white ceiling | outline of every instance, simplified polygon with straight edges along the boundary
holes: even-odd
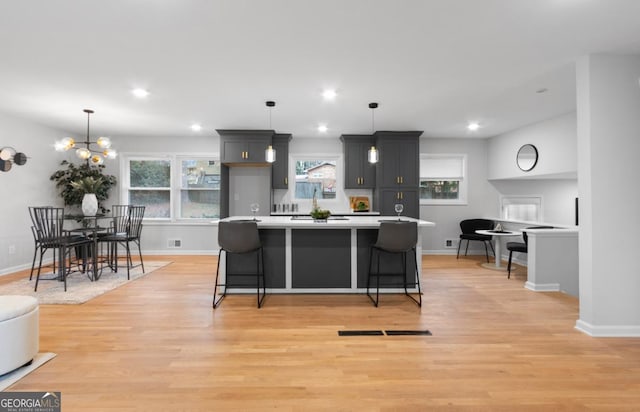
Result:
[[[371,133],[372,117],[368,102],[379,102],[375,115],[375,130],[423,130],[426,137],[488,137],[576,109],[574,63],[578,57],[591,53],[640,53],[640,0],[141,0],[24,0],[0,2],[0,110],[83,136],[86,129],[85,107],[96,110],[91,122],[92,135],[189,137],[195,134],[189,127],[195,121],[204,127],[199,134],[216,136],[215,129],[269,129],[269,111],[263,102],[273,99],[277,104],[271,113],[271,129],[299,137],[338,136],[343,133]],[[332,102],[323,101],[321,91],[328,86],[337,89],[338,97]],[[144,100],[135,99],[129,91],[135,87],[147,88],[151,94]],[[465,130],[468,121],[478,121],[482,127],[475,134]],[[329,131],[323,135],[315,130],[319,123],[327,124]]]

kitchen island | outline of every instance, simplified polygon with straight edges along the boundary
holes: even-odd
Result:
[[[370,246],[376,241],[378,229],[382,221],[398,220],[398,216],[336,216],[322,222],[315,221],[308,216],[257,216],[257,222],[264,251],[264,265],[267,289],[268,293],[362,293],[366,291]],[[250,271],[255,264],[255,259],[234,255],[228,255],[230,271]],[[401,263],[399,255],[382,255],[380,268],[384,271],[397,271]],[[402,217],[401,220],[417,222],[419,227],[417,248],[418,260],[421,255],[422,229],[435,226],[433,222]],[[413,260],[410,256],[407,262],[407,278],[412,284],[415,265]],[[400,292],[401,281],[398,277],[398,282],[380,290],[389,292]],[[221,221],[252,220],[252,216],[233,216]],[[236,288],[229,289],[229,293],[236,292],[254,293],[254,291]],[[226,253],[220,266],[222,272],[225,265]]]

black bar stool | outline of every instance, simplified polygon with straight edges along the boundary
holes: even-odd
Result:
[[[229,282],[231,277],[247,277],[256,276],[257,307],[260,308],[266,294],[266,284],[264,272],[263,251],[256,222],[252,221],[232,221],[230,222],[219,222],[218,229],[218,241],[220,248],[216,272],[216,279],[214,288],[213,305],[214,309],[218,307],[226,295],[226,287],[242,286],[248,285]],[[229,273],[228,258],[229,254],[256,254],[256,269],[255,273]],[[225,283],[219,283],[219,269],[223,250],[225,254]],[[224,289],[217,300],[217,291],[219,286]],[[262,279],[262,298],[260,295],[260,282]]]
[[[418,267],[418,262],[416,248],[418,237],[418,230],[416,222],[396,221],[392,222],[382,222],[379,228],[377,240],[370,248],[369,273],[367,281],[367,295],[376,307],[378,306],[379,298],[380,277],[398,277],[402,275],[405,294],[421,307],[422,300],[421,297],[420,278]],[[380,273],[380,254],[384,252],[391,254],[400,254],[402,259],[402,273]],[[407,282],[407,254],[411,251],[413,251],[416,262],[414,277],[416,281],[411,283],[412,286],[417,286],[418,292],[418,297],[417,299],[410,294],[407,289],[409,282]],[[369,293],[371,278],[375,276],[377,281],[376,288],[376,298],[374,299]],[[374,253],[377,257],[376,273],[372,273],[372,264]]]

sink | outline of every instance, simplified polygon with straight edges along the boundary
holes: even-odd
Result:
[[[306,215],[297,215],[291,217],[291,220],[312,220],[314,219],[310,216]],[[327,220],[349,220],[349,218],[342,216],[329,216]]]

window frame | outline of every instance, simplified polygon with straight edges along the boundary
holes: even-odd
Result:
[[[169,217],[149,217],[145,216],[144,220],[149,222],[170,223],[196,223],[209,222],[219,218],[181,218],[181,192],[185,190],[182,186],[182,181],[181,177],[182,171],[182,160],[212,160],[216,162],[220,162],[220,156],[216,153],[175,153],[166,155],[154,153],[121,153],[119,157],[120,161],[120,174],[121,178],[120,191],[120,198],[122,203],[129,203],[130,199],[129,194],[132,189],[130,179],[130,162],[138,160],[153,161],[153,160],[164,161],[169,161],[170,165],[170,187],[165,190],[169,191]],[[200,190],[214,190],[212,189],[197,189]]]
[[[468,205],[468,199],[467,154],[461,153],[420,153],[420,166],[424,160],[433,159],[455,159],[461,161],[462,172],[462,176],[445,176],[433,177],[423,176],[421,169],[419,172],[419,188],[423,181],[458,181],[458,199],[428,199],[420,198],[420,205]]]

